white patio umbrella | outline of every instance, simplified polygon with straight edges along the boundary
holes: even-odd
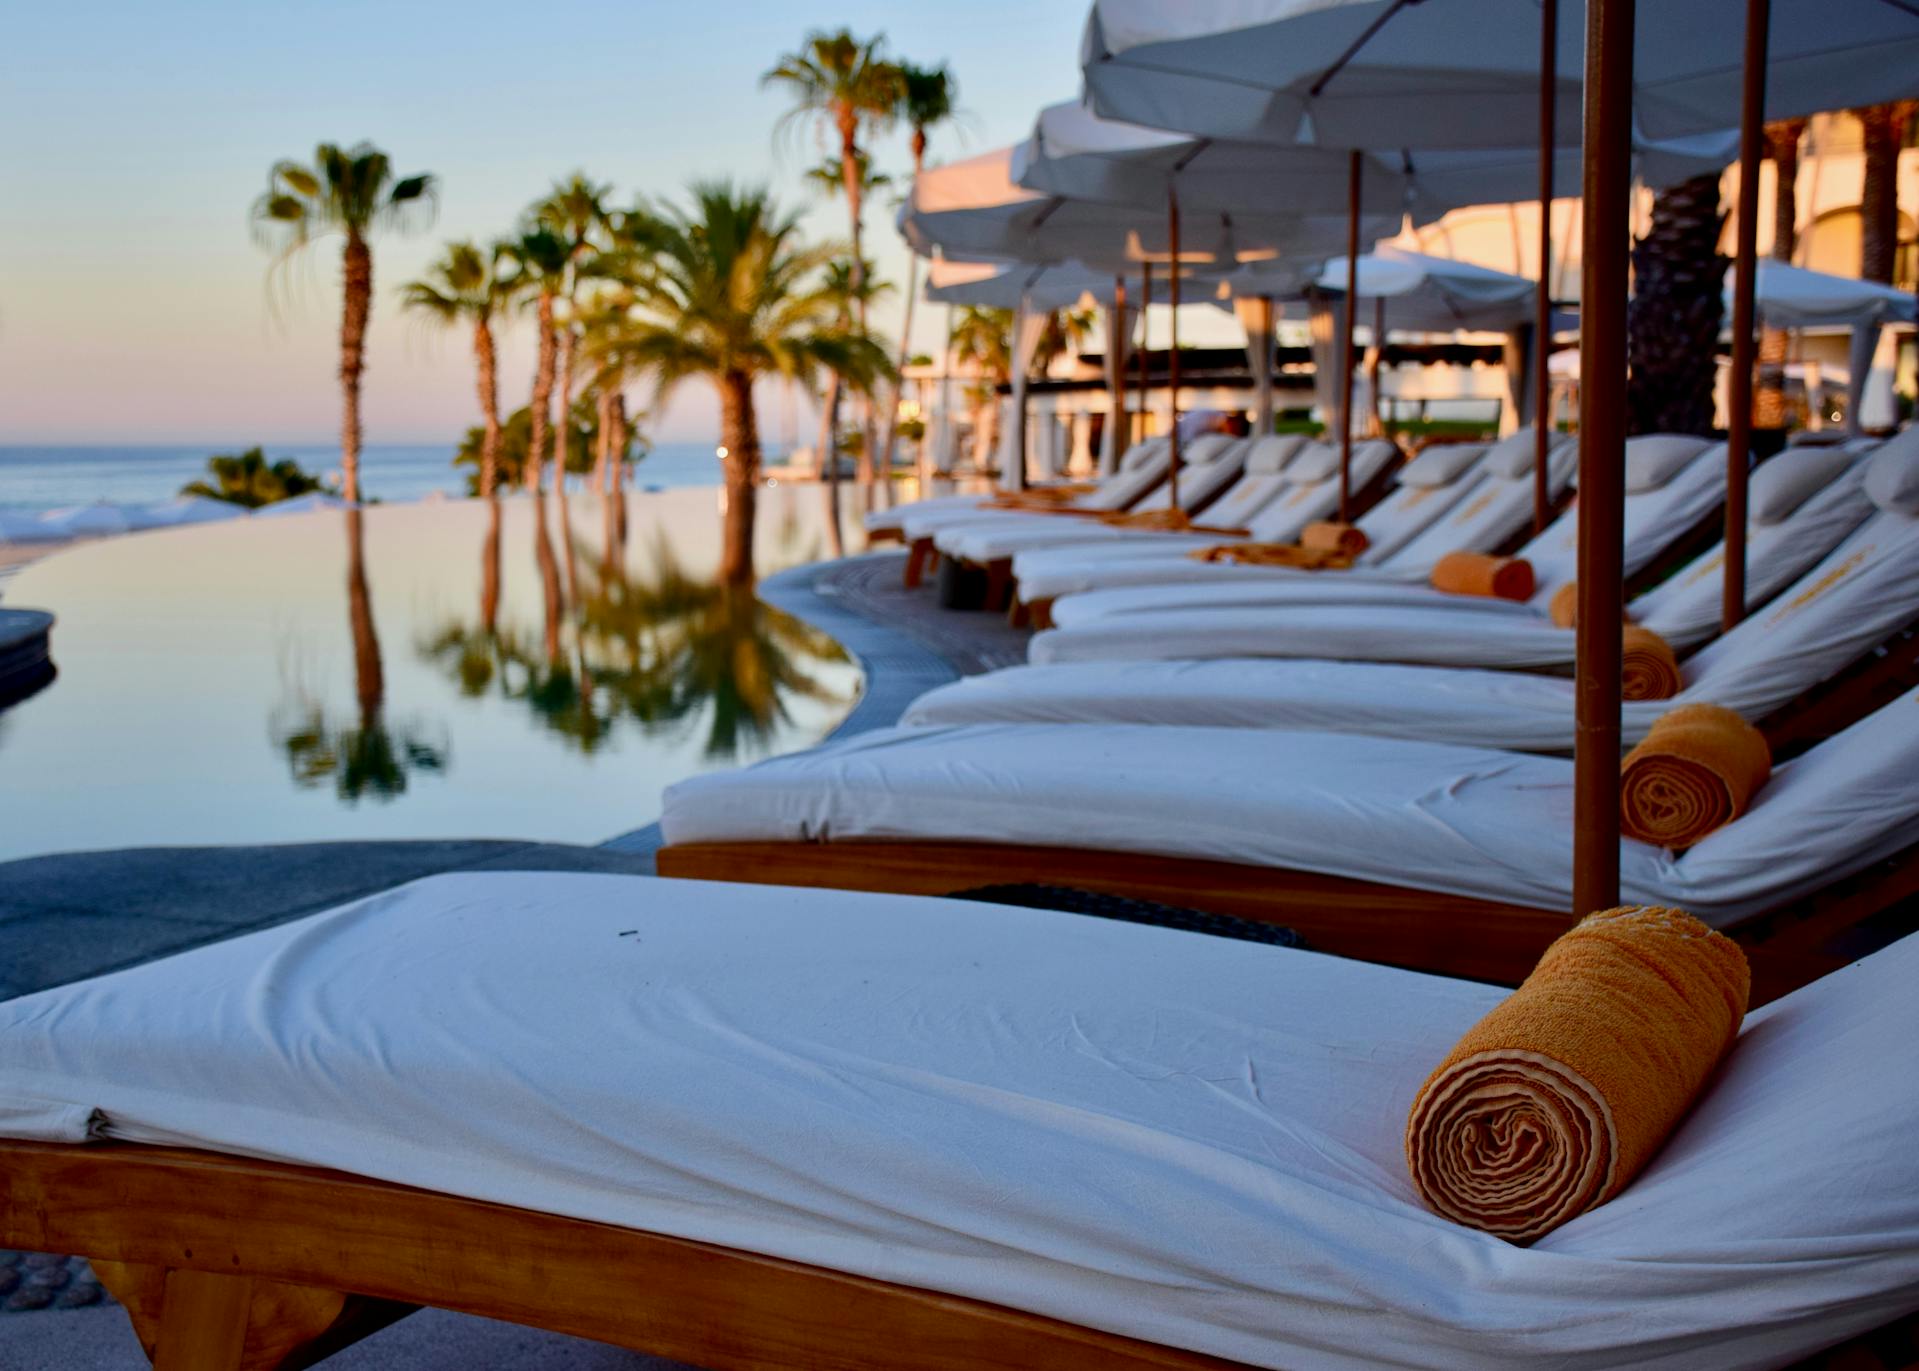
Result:
[[[0,510],[0,544],[13,544],[64,541],[68,535],[44,523],[37,517],[24,514]]]
[[[1919,88],[1919,5],[1899,0],[1747,0],[1743,26],[1712,0],[1666,0],[1637,16],[1634,0],[1566,0],[1571,23],[1557,23],[1558,0],[1302,0],[1191,0],[1174,7],[1143,0],[1095,0],[1082,51],[1089,103],[1102,115],[1211,136],[1267,138],[1342,146],[1489,146],[1531,126],[1536,145],[1584,137],[1582,373],[1581,628],[1574,885],[1578,910],[1610,904],[1617,894],[1619,641],[1594,626],[1616,622],[1619,597],[1627,267],[1624,239],[1634,139],[1669,138],[1725,127],[1737,110],[1741,139],[1732,426],[1729,436],[1725,616],[1731,623],[1744,612],[1745,479],[1750,416],[1757,170],[1763,121],[1906,97]],[[1549,194],[1551,168],[1541,165],[1541,199]]]
[[[1853,331],[1849,363],[1847,425],[1854,433],[1858,432],[1864,392],[1882,326],[1895,322],[1914,322],[1919,302],[1912,293],[1886,284],[1818,272],[1770,260],[1757,262],[1754,300],[1758,318],[1776,328],[1847,327]],[[1734,269],[1727,270],[1726,293],[1729,303],[1734,298]]]
[[[1400,331],[1445,332],[1461,330],[1505,331],[1529,319],[1535,280],[1464,262],[1417,253],[1391,245],[1383,245],[1358,259],[1354,273],[1357,299],[1382,303],[1384,327]],[[1330,296],[1343,295],[1348,272],[1345,258],[1332,259],[1308,284],[1309,289]],[[1259,290],[1260,274],[1255,267],[1228,278],[1235,292]],[[1300,317],[1295,309],[1289,309],[1286,317]]]
[[[127,513],[131,528],[141,530],[223,521],[244,516],[249,512],[245,507],[204,496],[178,496],[170,500],[130,508]]]
[[[1348,239],[1354,227],[1349,216],[1319,213],[1263,213],[1214,208],[1168,214],[1167,207],[1100,203],[1022,188],[1013,179],[1012,168],[1020,148],[1004,148],[920,173],[897,222],[910,247],[923,255],[1024,261],[1039,264],[1073,260],[1115,275],[1140,268],[1146,276],[1139,307],[1150,305],[1150,268],[1179,262],[1173,282],[1189,269],[1224,271],[1243,261],[1323,257]],[[1371,240],[1398,231],[1400,215],[1370,217],[1357,226]],[[1016,458],[1007,471],[1009,485],[1023,483],[1024,423],[1013,425]],[[1176,371],[1169,379],[1177,393]]]
[[[41,524],[61,537],[108,536],[128,532],[133,525],[127,513],[119,506],[104,501],[91,504],[65,507],[48,511],[40,516]]]

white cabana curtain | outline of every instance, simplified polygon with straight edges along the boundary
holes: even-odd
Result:
[[[1314,388],[1315,400],[1330,439],[1339,437],[1341,389],[1341,375],[1344,361],[1341,347],[1344,301],[1315,292],[1309,299],[1309,319],[1310,345],[1314,366]],[[1350,387],[1351,378],[1345,379]]]
[[[1101,476],[1110,475],[1117,470],[1119,458],[1130,444],[1129,419],[1126,403],[1125,379],[1129,360],[1128,344],[1138,319],[1138,307],[1130,306],[1122,311],[1109,304],[1105,311],[1107,323],[1107,342],[1105,354],[1105,378],[1108,394],[1108,417],[1104,428],[1098,467]]]
[[[1273,375],[1272,370],[1275,310],[1271,296],[1241,296],[1234,299],[1235,313],[1246,333],[1248,358],[1255,385],[1252,425],[1252,433],[1263,436],[1273,431]]]
[[[1028,431],[1026,408],[1029,375],[1049,316],[1045,311],[1029,308],[1023,303],[1015,314],[1012,343],[1012,391],[1009,421],[1002,438],[1001,451],[1002,484],[1009,490],[1025,489],[1027,477]]]

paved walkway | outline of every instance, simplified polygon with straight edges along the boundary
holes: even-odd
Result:
[[[332,842],[268,846],[143,848],[53,855],[0,863],[0,1000],[129,966],[286,921],[436,872],[490,870],[582,870],[651,874],[659,832],[651,825],[597,847],[502,841]],[[830,633],[862,664],[864,693],[834,736],[890,725],[919,693],[963,675],[1024,659],[1025,636],[994,615],[939,613],[929,589],[910,594],[899,587],[903,556],[895,552],[802,568],[764,581],[760,596]],[[0,1371],[144,1371],[148,1364],[122,1311],[103,1296],[83,1262],[0,1251]],[[429,1309],[326,1361],[328,1371],[457,1371],[510,1367],[541,1371],[673,1371],[671,1364],[587,1341]]]

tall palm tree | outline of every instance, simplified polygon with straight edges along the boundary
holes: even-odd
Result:
[[[895,116],[911,130],[909,144],[914,179],[922,174],[930,130],[953,120],[957,112],[958,85],[945,65],[925,69],[905,62],[899,64],[899,101]],[[906,366],[918,286],[916,254],[909,254],[909,271],[896,369],[903,373]],[[891,471],[898,433],[899,394],[896,387],[893,405],[889,411],[883,450],[883,469]]]
[[[1628,313],[1628,347],[1631,376],[1628,394],[1628,427],[1632,433],[1667,432],[1710,434],[1713,430],[1717,341],[1723,317],[1723,276],[1728,261],[1717,251],[1724,220],[1718,172],[1682,182],[1656,196],[1648,232],[1633,249],[1634,290]]]
[[[1890,283],[1894,280],[1898,242],[1897,163],[1907,121],[1919,108],[1919,102],[1901,101],[1852,110],[1863,129],[1863,176],[1860,209],[1862,235],[1860,273],[1863,279]]]
[[[501,438],[495,341],[492,322],[509,298],[510,290],[500,270],[505,247],[499,243],[483,249],[468,239],[449,243],[440,258],[431,264],[422,278],[403,285],[402,306],[450,328],[464,323],[471,326],[478,394],[483,426],[479,494],[488,500],[495,496]]]
[[[1808,123],[1804,118],[1776,122],[1765,127],[1766,154],[1775,166],[1775,194],[1773,202],[1773,236],[1769,256],[1776,261],[1790,264],[1797,247],[1797,182],[1800,142]],[[1753,421],[1755,428],[1778,430],[1786,427],[1785,366],[1787,351],[1786,330],[1763,325],[1760,335]]]
[[[863,330],[868,305],[892,288],[878,281],[871,260],[856,264],[845,258],[829,267],[828,284],[842,301],[848,319],[856,315]],[[830,380],[821,415],[821,460],[830,485],[837,491],[838,475],[837,464],[826,459],[839,456],[839,404],[845,388],[836,376]],[[805,179],[829,198],[843,192],[846,182],[842,172],[843,158],[830,158],[805,173]],[[858,153],[857,182],[864,194],[891,184],[891,177],[873,170],[868,153]],[[873,479],[873,436],[868,425],[858,457],[858,481],[868,487]],[[867,414],[870,419],[872,396],[866,395]]]
[[[555,302],[564,289],[570,255],[565,241],[549,228],[533,226],[507,245],[506,255],[512,269],[508,280],[511,291],[535,312],[537,331],[537,359],[531,399],[531,430],[530,449],[524,471],[524,481],[528,489],[537,492],[542,488],[543,466],[549,447],[556,354]]]
[[[373,285],[373,258],[368,236],[386,227],[409,229],[430,218],[436,201],[436,180],[430,173],[395,178],[387,155],[369,143],[343,148],[331,143],[317,146],[311,166],[284,159],[271,168],[266,191],[255,201],[251,213],[256,236],[265,246],[277,244],[276,271],[318,237],[335,232],[343,234],[343,294],[339,371],[343,396],[342,433],[343,492],[347,501],[359,501],[360,390]]]
[[[560,412],[567,413],[572,403],[574,386],[574,364],[578,333],[579,290],[583,276],[590,273],[592,260],[600,249],[609,219],[606,199],[612,187],[594,184],[577,172],[568,181],[556,184],[550,196],[534,205],[530,215],[536,223],[556,233],[566,246],[567,256],[559,292],[566,316],[560,321],[557,342],[557,378]],[[565,426],[555,431],[555,463],[559,488],[564,492],[564,474],[568,468]]]
[[[718,181],[694,183],[690,208],[663,206],[635,228],[649,255],[650,270],[633,278],[633,304],[627,318],[599,349],[654,377],[662,399],[687,378],[704,377],[714,385],[720,398],[727,497],[720,579],[731,585],[751,582],[754,499],[761,463],[753,390],[757,378],[777,374],[809,382],[823,366],[860,385],[889,370],[884,353],[863,331],[843,326],[838,303],[819,277],[837,253],[831,245],[808,248],[798,242],[797,219],[780,211],[765,190]]]
[[[984,471],[990,464],[997,435],[997,387],[1011,380],[1013,311],[970,305],[958,316],[948,343],[956,362],[973,364],[980,377],[966,392],[974,407],[974,468]]]

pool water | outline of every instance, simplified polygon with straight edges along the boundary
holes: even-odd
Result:
[[[615,509],[585,497],[504,500],[496,506],[464,500],[244,520],[122,537],[74,548],[24,569],[6,587],[7,604],[55,611],[55,683],[0,715],[0,857],[120,846],[451,837],[597,842],[657,819],[663,787],[686,776],[808,746],[830,733],[860,695],[860,671],[834,641],[797,619],[716,582],[722,493],[711,488],[627,495],[622,539]],[[823,492],[810,486],[762,490],[755,530],[759,574],[832,556]],[[844,535],[857,551],[859,520],[846,518]]]

